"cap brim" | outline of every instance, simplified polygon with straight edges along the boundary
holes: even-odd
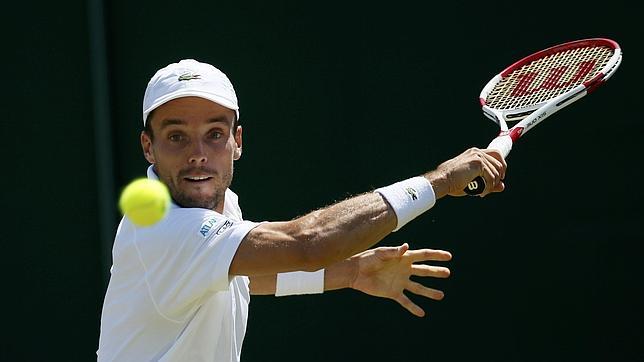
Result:
[[[150,112],[162,105],[172,100],[185,97],[193,96],[203,98],[211,101],[229,109],[234,111],[238,121],[239,119],[239,107],[232,101],[223,97],[215,95],[211,93],[191,90],[182,89],[174,92],[169,93],[158,99],[149,107],[143,111],[143,124],[146,125],[147,118]]]

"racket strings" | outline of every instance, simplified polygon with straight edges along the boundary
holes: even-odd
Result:
[[[487,96],[486,102],[489,107],[502,110],[526,108],[549,100],[591,79],[604,69],[614,52],[612,48],[595,46],[570,49],[555,53],[535,60],[515,70],[499,81]]]

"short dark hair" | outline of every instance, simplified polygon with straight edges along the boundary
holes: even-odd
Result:
[[[151,124],[150,120],[151,120],[153,115],[155,112],[155,110],[153,110],[149,112],[145,121],[145,123],[143,131],[144,132],[147,134],[152,141],[154,140],[154,136],[152,128],[150,124]]]
[[[149,136],[152,141],[154,141],[154,136],[150,121],[151,121],[152,117],[156,110],[152,110],[152,111],[148,113],[143,131],[144,132]],[[238,119],[236,113],[234,116],[235,118],[233,124],[233,133],[235,133],[237,128],[238,127],[240,123]]]

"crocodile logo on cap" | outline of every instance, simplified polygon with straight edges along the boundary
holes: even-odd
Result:
[[[194,74],[190,72],[186,72],[188,73],[181,74],[178,78],[178,81],[185,81],[197,79],[201,79],[201,75],[197,74]]]

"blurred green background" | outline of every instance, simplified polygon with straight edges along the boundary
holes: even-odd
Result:
[[[618,0],[598,8],[587,2],[409,2],[352,4],[348,2],[197,2],[72,0],[63,2],[13,2],[4,14],[4,116],[0,122],[3,153],[3,245],[5,262],[3,304],[10,317],[3,330],[0,360],[95,360],[99,329],[100,313],[111,261],[109,251],[119,216],[115,207],[119,190],[131,179],[145,174],[146,163],[140,151],[141,103],[146,83],[158,68],[185,57],[213,63],[229,75],[237,89],[244,129],[244,156],[237,164],[233,185],[247,220],[286,220],[352,195],[426,171],[470,146],[484,146],[496,134],[496,126],[482,116],[476,97],[490,77],[518,58],[560,42],[589,37],[608,37],[619,41],[624,51],[624,64],[606,86],[534,129],[508,158],[507,192],[486,198],[442,199],[433,210],[384,240],[382,246],[408,242],[414,247],[442,248],[453,252],[451,279],[425,282],[447,293],[443,302],[412,298],[427,310],[428,317],[418,320],[393,302],[346,290],[305,297],[253,297],[242,361],[429,361],[493,360],[498,361],[644,361],[644,293],[642,285],[643,223],[641,94],[643,54],[641,12]]]

